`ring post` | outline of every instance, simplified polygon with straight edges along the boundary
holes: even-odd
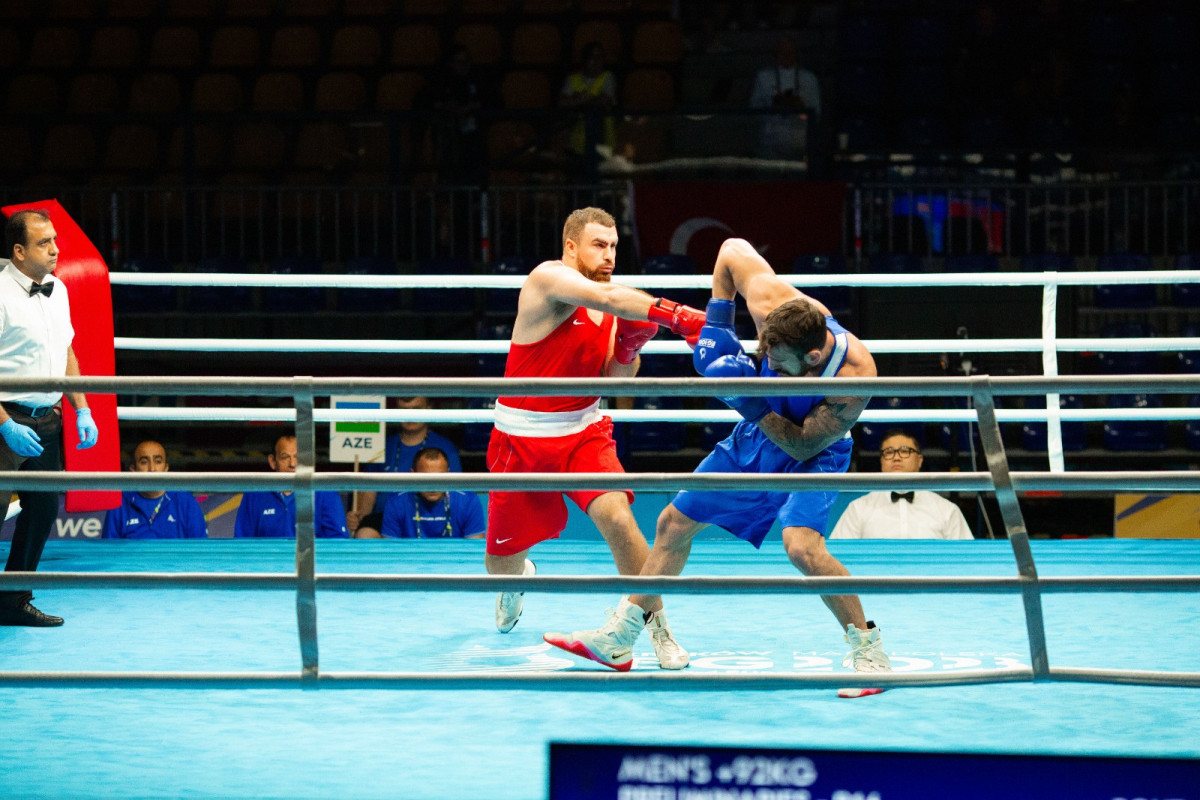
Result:
[[[306,688],[316,688],[319,675],[315,589],[315,544],[314,511],[315,501],[313,477],[315,466],[315,434],[313,418],[314,399],[312,377],[294,377],[293,382],[293,394],[296,413],[297,460],[294,491],[296,518],[296,569],[297,613],[302,663],[301,683]]]
[[[1029,544],[1027,530],[1011,478],[995,411],[994,399],[989,377],[971,378],[973,398],[977,413],[980,436],[997,499],[1010,543],[1016,559],[1021,583],[1034,680],[1050,679],[1049,668],[1037,571]]]
[[[1054,279],[1058,273],[1048,272],[1047,282],[1043,288],[1042,327],[1043,350],[1042,355],[1044,375],[1051,377],[1058,377],[1057,310],[1058,286]],[[1047,451],[1050,471],[1060,473],[1065,471],[1062,437],[1060,403],[1060,395],[1054,391],[1046,394]]]

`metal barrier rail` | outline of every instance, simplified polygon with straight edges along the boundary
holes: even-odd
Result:
[[[294,397],[299,462],[296,473],[288,475],[202,473],[182,474],[42,473],[0,472],[0,482],[19,488],[79,487],[106,488],[153,486],[157,488],[288,487],[297,492],[296,573],[287,575],[145,574],[141,576],[15,573],[0,574],[0,587],[30,585],[39,580],[51,585],[149,585],[160,581],[170,585],[242,585],[295,589],[301,662],[300,675],[241,673],[184,674],[0,672],[0,685],[239,687],[270,685],[470,688],[522,685],[475,675],[322,675],[319,670],[316,621],[316,588],[358,591],[398,588],[415,582],[442,590],[551,585],[554,591],[596,591],[606,583],[592,579],[455,576],[317,576],[314,569],[313,497],[316,490],[365,486],[557,490],[571,488],[679,488],[732,489],[750,483],[761,488],[850,488],[903,483],[907,486],[993,489],[996,494],[1019,573],[1010,580],[904,580],[800,578],[783,582],[746,579],[740,587],[815,593],[861,588],[900,592],[969,590],[1021,592],[1033,669],[983,671],[946,676],[903,675],[753,676],[739,687],[940,685],[1021,680],[1078,680],[1200,687],[1200,673],[1050,668],[1040,598],[1050,585],[1061,591],[1196,591],[1200,577],[1084,578],[1079,582],[1039,579],[1016,493],[1018,489],[1056,483],[1059,490],[1109,485],[1126,489],[1140,485],[1141,474],[1034,473],[1027,477],[1009,472],[995,412],[995,394],[1030,394],[1032,387],[1103,393],[1130,383],[1121,376],[888,379],[805,379],[815,393],[827,388],[849,395],[871,394],[886,384],[901,394],[969,394],[973,400],[989,473],[951,473],[905,476],[861,475],[472,475],[440,475],[431,482],[422,474],[317,474],[315,470],[314,396],[378,390],[430,395],[493,396],[510,385],[505,379],[341,379],[113,378],[12,379],[9,389],[111,392],[132,388],[179,394],[260,394]],[[795,379],[607,379],[602,382],[614,393],[657,393],[690,395],[785,393]],[[595,394],[597,382],[569,379],[537,379],[522,383],[523,394]],[[730,688],[728,680],[713,682],[705,676],[674,678],[620,677],[623,689],[646,685]],[[636,578],[617,576],[612,586],[660,586],[678,591],[704,590],[696,578]],[[1146,484],[1200,491],[1200,474],[1149,473]],[[542,687],[585,687],[597,679],[578,675],[530,677],[528,683]],[[1200,376],[1151,376],[1153,385],[1186,389],[1200,385]]]
[[[555,253],[564,217],[573,208],[596,204],[616,212],[632,207],[634,190],[626,175],[603,182],[494,186],[418,186],[398,181],[376,185],[63,187],[56,192],[104,252],[119,256],[119,247],[136,256],[163,255],[183,264],[235,253],[259,263],[292,253],[314,253],[324,260],[344,261],[385,251],[412,260],[443,255],[488,258],[488,253]],[[966,186],[947,183],[849,183],[842,202],[843,234],[842,253],[862,261],[866,253],[910,252],[925,256],[985,252],[1014,257],[1055,251],[1086,258],[1121,248],[1158,256],[1192,252],[1197,238],[1193,210],[1200,201],[1200,183],[1193,181],[1092,183],[1002,183]],[[670,167],[716,165],[719,159],[696,158],[663,163]],[[374,121],[381,134],[395,119]],[[779,162],[769,173],[779,178],[786,162]],[[637,165],[637,172],[653,171],[656,165]],[[447,237],[439,238],[439,225],[449,226]],[[704,142],[692,130],[687,142]],[[695,124],[686,114],[677,122]]]
[[[1190,181],[1155,181],[1149,182],[1065,183],[970,185],[928,182],[897,184],[863,182],[849,187],[845,217],[853,223],[846,226],[843,251],[860,257],[866,252],[936,254],[951,253],[992,253],[1013,256],[1044,253],[1068,253],[1085,258],[1119,250],[1163,256],[1191,252],[1199,232],[1192,227],[1195,207],[1200,201],[1200,184]]]
[[[709,595],[737,592],[768,595],[785,594],[953,594],[966,592],[984,594],[1010,594],[1022,591],[1023,579],[1016,577],[875,576],[811,577],[619,576],[523,576],[436,574],[316,574],[314,578],[318,591],[381,592],[404,590],[428,592],[499,591],[532,591],[555,594],[602,593],[679,593]],[[19,585],[35,588],[141,589],[145,588],[251,590],[292,590],[296,585],[294,573],[74,573],[68,572],[0,573],[0,587]],[[1099,576],[1042,578],[1039,583],[1043,593],[1200,592],[1200,576]]]
[[[649,473],[623,474],[601,473],[509,473],[388,473],[314,472],[310,480],[298,480],[293,474],[253,472],[183,472],[155,473],[105,472],[41,473],[25,471],[0,471],[0,485],[22,490],[48,489],[210,491],[232,492],[258,490],[301,491],[309,481],[315,491],[371,490],[376,491],[513,491],[532,490],[565,491],[589,489],[616,491],[627,489],[655,492],[687,490],[717,491],[759,488],[775,491],[869,491],[912,488],[933,491],[993,492],[997,485],[989,472],[953,472],[905,474],[855,473],[833,474]],[[1187,492],[1200,491],[1200,472],[1170,470],[1138,472],[1010,472],[1011,484],[1016,491],[1090,491]]]
[[[132,421],[191,421],[293,422],[296,417],[293,409],[269,409],[249,407],[189,407],[117,406],[118,419]],[[420,422],[462,424],[491,424],[493,413],[490,407],[474,409],[383,409],[376,411],[348,409],[315,409],[314,420],[318,423],[343,422]],[[1061,409],[1061,421],[1170,420],[1200,419],[1200,407]],[[704,409],[608,409],[603,412],[615,422],[669,422],[733,423],[741,418],[732,410]],[[858,422],[902,422],[906,421],[974,423],[977,415],[970,409],[943,408],[939,409],[867,409],[858,418]],[[1003,423],[1026,422],[1046,422],[1049,416],[1047,409],[997,409],[997,419]]]
[[[511,389],[512,381],[502,378],[350,378],[300,376],[292,379],[264,377],[207,377],[82,376],[57,378],[7,378],[4,384],[7,390],[79,392],[108,394],[146,392],[175,395],[254,396],[289,397],[295,393],[297,383],[309,386],[315,396],[388,393],[400,396],[459,397],[493,398]],[[1125,376],[1101,375],[1065,376],[1024,376],[821,378],[803,378],[805,388],[816,394],[832,393],[841,396],[962,396],[971,394],[974,382],[985,381],[992,396],[1018,396],[1056,392],[1099,395],[1123,392],[1180,393],[1188,394],[1200,391],[1200,374]],[[600,378],[587,381],[565,378],[522,378],[520,394],[530,396],[655,396],[710,397],[721,395],[778,396],[796,388],[796,378]]]

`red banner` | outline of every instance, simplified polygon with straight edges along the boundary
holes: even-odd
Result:
[[[779,273],[790,273],[796,256],[808,254],[831,254],[841,252],[845,183],[790,182],[786,183],[652,183],[634,185],[635,224],[640,258],[677,253],[693,257],[700,273],[710,273],[721,243],[732,236],[749,240]]]
[[[44,209],[49,215],[57,233],[60,253],[54,275],[68,287],[75,338],[72,345],[83,376],[113,376],[115,371],[114,330],[108,269],[98,250],[74,220],[56,200],[51,200],[7,206],[2,209],[5,218],[23,209]],[[79,450],[74,410],[67,401],[63,402],[63,447],[66,466],[69,471],[120,472],[120,445],[115,396],[110,394],[88,394],[88,403],[99,432],[98,442],[89,449]],[[94,511],[118,507],[121,500],[120,491],[69,490],[66,495],[66,512]]]

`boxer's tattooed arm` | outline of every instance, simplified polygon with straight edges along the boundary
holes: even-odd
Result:
[[[864,397],[826,397],[807,414],[800,426],[774,413],[768,415],[758,422],[759,426],[768,437],[783,450],[798,461],[808,460],[845,435],[853,426],[865,407],[868,399]]]

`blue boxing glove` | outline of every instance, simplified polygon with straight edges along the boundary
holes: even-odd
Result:
[[[705,377],[716,378],[741,378],[756,377],[758,373],[753,360],[743,353],[722,356],[711,363],[704,372]],[[759,396],[749,397],[719,397],[720,400],[738,412],[748,421],[754,423],[758,421],[771,410],[766,398]]]
[[[44,448],[40,443],[40,437],[32,428],[17,422],[10,417],[0,427],[0,435],[11,450],[17,455],[23,457],[35,457],[41,454]]]
[[[732,300],[713,298],[708,301],[706,309],[706,322],[700,333],[693,352],[693,365],[699,375],[706,375],[707,367],[723,356],[744,355],[744,351],[734,329],[735,305]]]
[[[76,449],[87,449],[95,445],[98,440],[98,428],[93,419],[90,409],[85,408],[76,410],[76,423],[79,442]]]

